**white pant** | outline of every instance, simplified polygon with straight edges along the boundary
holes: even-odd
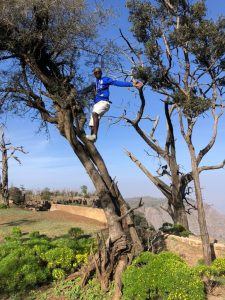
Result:
[[[102,100],[100,101],[95,104],[94,104],[92,112],[97,113],[99,117],[99,119],[110,109],[110,105],[109,101]],[[90,123],[89,121],[89,126],[92,126],[93,128],[93,118],[91,114]]]

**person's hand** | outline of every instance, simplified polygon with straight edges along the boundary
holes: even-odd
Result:
[[[143,88],[144,84],[141,82],[133,82],[133,86],[140,90],[141,89]]]

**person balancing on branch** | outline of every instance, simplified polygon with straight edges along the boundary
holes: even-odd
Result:
[[[91,135],[86,135],[86,138],[90,141],[95,142],[97,139],[98,130],[99,126],[99,121],[102,116],[108,111],[110,107],[109,94],[109,86],[111,85],[121,87],[137,87],[135,88],[140,89],[145,85],[141,82],[127,82],[114,80],[108,77],[102,76],[102,72],[101,68],[97,67],[94,70],[94,75],[96,78],[96,82],[94,104],[92,112],[92,115],[90,120],[89,125],[91,128]]]

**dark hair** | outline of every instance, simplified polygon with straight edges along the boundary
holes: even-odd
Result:
[[[95,67],[93,71],[95,73],[97,71],[101,72],[102,74],[102,71],[100,67]]]

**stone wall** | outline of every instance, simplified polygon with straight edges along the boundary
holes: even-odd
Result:
[[[203,259],[202,250],[202,244],[200,239],[196,237],[192,237],[188,238],[170,235],[169,234],[166,238],[165,236],[165,242],[167,250],[171,251],[177,254],[182,257],[185,261],[191,265],[195,265],[199,262],[198,261]],[[225,255],[225,244],[219,243],[215,243],[211,242],[211,246],[212,252],[214,252],[215,257],[224,257]]]

